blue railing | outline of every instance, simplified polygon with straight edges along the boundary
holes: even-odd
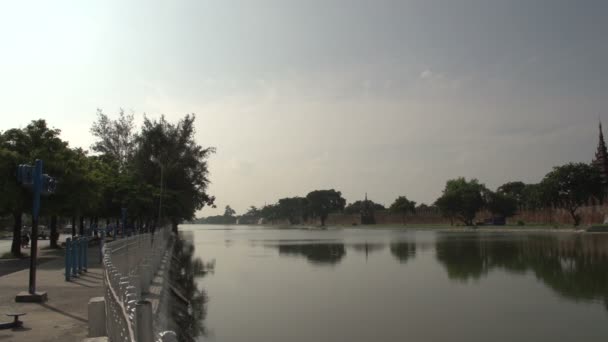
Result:
[[[69,281],[73,278],[77,278],[81,273],[87,272],[88,266],[88,246],[89,238],[82,236],[76,236],[73,238],[67,238],[65,248],[65,280]]]

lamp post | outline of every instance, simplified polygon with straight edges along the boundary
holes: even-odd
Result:
[[[54,193],[56,186],[56,182],[54,178],[42,173],[43,169],[43,160],[36,159],[35,166],[25,165],[19,165],[17,171],[17,179],[20,184],[25,187],[32,190],[33,196],[32,225],[30,268],[28,292],[20,292],[15,299],[18,302],[42,302],[47,300],[47,296],[46,292],[36,292],[36,272],[37,254],[38,220],[40,208],[40,196]]]

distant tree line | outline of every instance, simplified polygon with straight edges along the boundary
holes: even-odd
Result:
[[[102,227],[111,222],[118,224],[122,207],[127,209],[129,226],[133,229],[152,229],[162,224],[170,224],[175,230],[180,222],[194,218],[195,212],[207,205],[213,205],[214,197],[207,194],[208,178],[207,158],[215,149],[199,146],[194,139],[195,115],[187,115],[176,123],[167,122],[164,116],[157,120],[145,118],[140,129],[136,132],[133,116],[120,111],[117,119],[112,119],[98,109],[97,118],[90,131],[97,141],[91,146],[92,153],[79,148],[71,148],[68,143],[60,138],[60,130],[49,127],[45,120],[35,120],[23,128],[8,129],[0,134],[0,216],[11,216],[13,223],[12,255],[20,256],[23,216],[31,214],[32,206],[31,194],[16,182],[16,169],[19,164],[33,164],[36,159],[44,160],[44,172],[58,179],[56,193],[42,199],[41,216],[50,217],[51,246],[56,248],[59,234],[58,222],[71,221],[72,234],[84,234],[86,220],[91,225]],[[162,219],[160,211],[162,177]]]
[[[599,171],[591,165],[583,163],[571,163],[556,167],[544,177],[540,183],[534,184],[527,184],[518,181],[506,183],[497,188],[495,192],[491,191],[474,179],[468,181],[464,178],[459,178],[448,181],[442,195],[435,203],[444,215],[452,220],[456,219],[467,225],[473,225],[475,216],[481,209],[486,209],[494,215],[505,218],[512,216],[520,209],[535,210],[551,207],[564,209],[568,211],[575,226],[579,226],[581,218],[577,210],[591,201],[602,202],[605,195]]]
[[[549,207],[566,209],[571,216],[574,224],[579,226],[581,219],[577,209],[587,204],[590,200],[603,201],[604,195],[601,178],[598,170],[591,165],[580,163],[572,163],[556,167],[544,177],[540,183],[528,184],[518,181],[505,183],[493,191],[475,179],[468,180],[464,177],[448,180],[440,197],[430,206],[423,203],[418,205],[404,196],[398,196],[388,208],[389,212],[401,216],[403,224],[407,224],[407,215],[434,210],[449,218],[453,225],[456,221],[468,226],[475,225],[475,217],[481,210],[486,210],[492,214],[495,219],[505,219],[514,215],[520,209],[537,210]],[[305,197],[280,198],[275,204],[265,205],[261,208],[252,206],[242,215],[237,217],[232,209],[221,216],[214,216],[194,221],[198,223],[231,224],[235,222],[253,224],[262,221],[266,223],[286,222],[290,224],[298,224],[317,218],[323,226],[330,213],[361,214],[366,210],[377,211],[387,210],[384,205],[369,200],[365,201],[359,200],[347,205],[340,192],[332,189],[312,191]]]

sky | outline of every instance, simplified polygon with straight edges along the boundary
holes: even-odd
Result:
[[[345,1],[264,1],[57,1],[0,1],[0,130],[24,126],[37,118],[45,118],[74,147],[89,148],[94,140],[89,131],[98,107],[112,117],[122,108],[134,113],[139,123],[144,115],[177,121],[187,113],[196,113],[197,143],[218,148],[210,160],[211,194],[216,196],[217,209],[206,208],[196,216],[219,215],[228,204],[241,214],[252,204],[259,207],[289,196],[305,196],[310,190],[336,188],[350,203],[363,198],[366,192],[371,200],[388,205],[400,194],[418,202],[431,203],[440,195],[447,179],[463,176],[478,179],[492,189],[512,179],[536,183],[554,166],[570,162],[591,162],[597,145],[598,118],[608,123],[608,1],[527,0],[497,1],[483,0]]]

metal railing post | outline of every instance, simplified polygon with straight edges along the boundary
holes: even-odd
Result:
[[[72,244],[71,252],[72,256],[71,264],[72,266],[72,276],[77,278],[78,274],[78,237],[74,237]]]
[[[99,256],[99,262],[102,263],[103,259],[103,252],[105,241],[105,232],[101,232],[100,235],[100,239]]]
[[[65,249],[65,281],[70,281],[71,275],[71,262],[70,264],[71,256],[71,238],[67,238],[66,240]]]
[[[153,336],[152,317],[152,306],[150,301],[145,300],[137,301],[136,308],[136,338],[138,342],[154,342]]]
[[[83,238],[81,235],[78,240],[78,266],[77,270],[80,275],[82,272],[82,264],[83,260],[82,255],[82,244]]]
[[[84,272],[88,272],[88,237],[85,237],[83,241],[83,270]]]

